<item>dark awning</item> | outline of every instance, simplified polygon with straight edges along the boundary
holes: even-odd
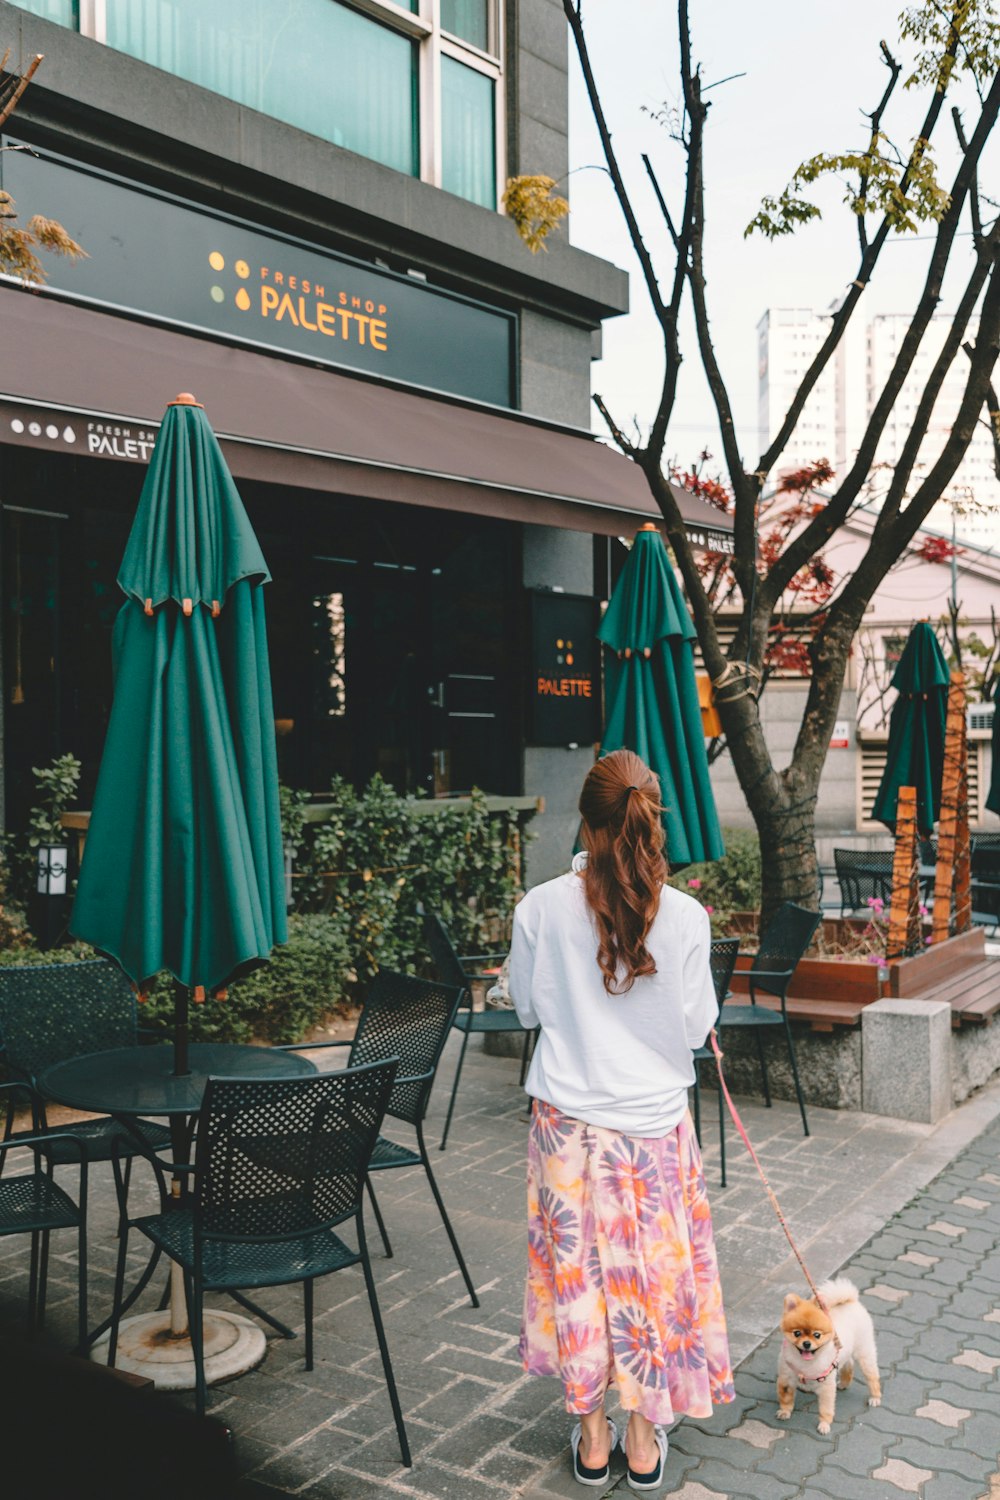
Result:
[[[0,441],[143,463],[166,405],[179,391],[191,391],[204,404],[236,477],[611,535],[619,535],[658,515],[641,473],[627,458],[582,432],[513,413],[425,394],[93,310],[73,303],[13,288],[0,288],[0,327],[9,356],[0,375]],[[731,523],[723,514],[683,490],[676,490],[692,541],[717,551],[732,551]]]

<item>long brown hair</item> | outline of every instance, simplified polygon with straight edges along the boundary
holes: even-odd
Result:
[[[659,780],[639,756],[628,750],[618,750],[597,761],[585,780],[578,805],[582,817],[581,840],[588,856],[584,877],[585,898],[594,916],[599,942],[597,955],[607,993],[620,995],[630,990],[636,978],[656,973],[656,964],[645,943],[659,906],[661,892],[667,873]]]

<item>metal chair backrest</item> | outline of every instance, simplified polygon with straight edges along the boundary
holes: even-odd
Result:
[[[398,1066],[397,1058],[385,1058],[373,1065],[291,1079],[209,1079],[199,1119],[193,1208],[197,1235],[246,1243],[300,1238],[333,1227],[358,1213],[367,1166],[379,1132]]]
[[[391,1056],[399,1058],[398,1078],[385,1113],[415,1125],[424,1117],[438,1064],[464,993],[460,987],[381,969],[369,988],[349,1056],[351,1068]]]
[[[726,998],[734,971],[739,949],[739,938],[726,938],[712,940],[710,947],[710,968],[720,1010]]]
[[[921,864],[928,866],[936,865],[937,858],[937,840],[927,837],[918,840],[918,853]]]
[[[891,893],[892,869],[893,856],[892,851],[871,851],[835,848],[833,852],[837,879],[841,889],[843,900],[843,907],[852,910],[860,910],[866,906],[869,899],[880,898],[887,901]]]
[[[34,1079],[46,1068],[66,1059],[136,1043],[137,1025],[136,998],[128,981],[114,963],[101,959],[76,963],[36,965],[23,967],[0,966],[0,1036],[11,1071],[19,1078]]]
[[[468,989],[469,979],[446,926],[436,913],[425,912],[423,918],[423,935],[437,979],[443,983]]]
[[[750,971],[750,987],[784,998],[796,967],[809,945],[821,919],[820,913],[786,901],[782,905],[762,935],[758,952],[755,956]]]

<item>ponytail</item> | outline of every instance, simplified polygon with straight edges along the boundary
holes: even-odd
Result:
[[[624,994],[631,988],[636,978],[656,973],[655,962],[645,943],[658,910],[662,887],[667,875],[659,780],[633,751],[618,750],[596,762],[585,781],[579,804],[582,820],[581,838],[588,855],[584,878],[585,897],[595,920],[598,936],[598,960],[607,994]]]

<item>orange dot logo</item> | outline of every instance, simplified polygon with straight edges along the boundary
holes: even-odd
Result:
[[[224,269],[225,265],[225,258],[219,251],[212,251],[209,256],[209,263],[212,269],[218,272]]]
[[[240,288],[235,295],[235,305],[241,310],[245,311],[249,309],[251,304],[251,300],[248,291],[244,288]]]
[[[240,259],[235,262],[234,269],[237,276],[242,279],[247,279],[250,274],[250,268],[248,263],[244,260]]]

